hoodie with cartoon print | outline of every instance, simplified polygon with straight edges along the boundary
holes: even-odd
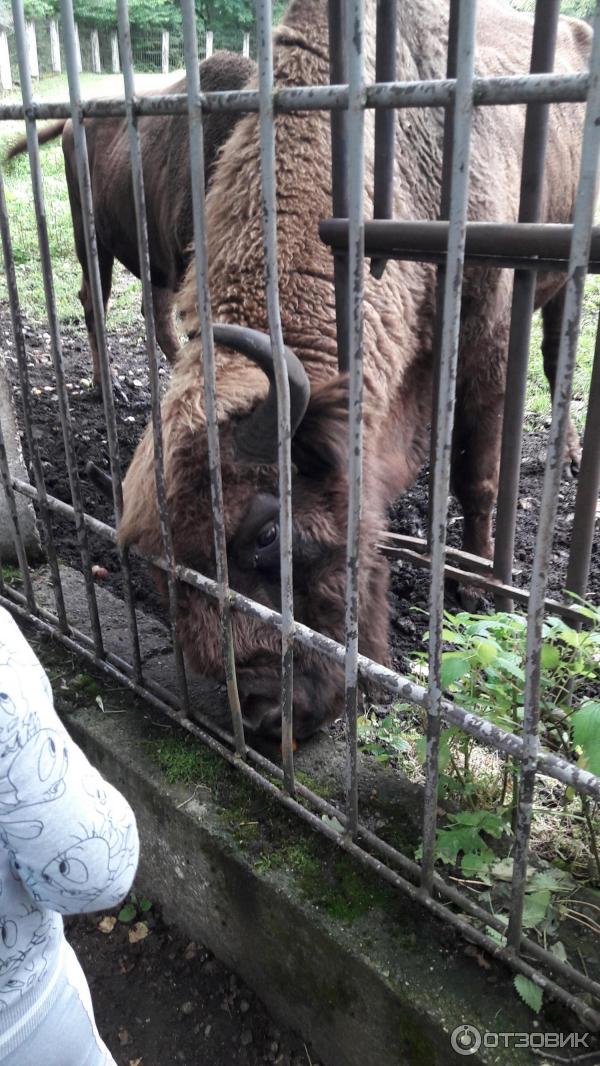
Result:
[[[136,870],[140,850],[134,814],[125,799],[93,768],[71,738],[55,712],[50,684],[42,666],[9,613],[0,607],[0,1059],[4,1034],[24,1019],[19,1018],[20,1003],[25,1014],[42,1001],[51,1002],[49,992],[60,971],[64,936],[61,914],[88,912],[116,906],[128,892]]]

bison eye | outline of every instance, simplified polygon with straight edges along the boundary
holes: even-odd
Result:
[[[256,539],[256,544],[257,548],[262,549],[266,548],[274,544],[278,538],[279,532],[278,522],[271,521],[261,529]]]

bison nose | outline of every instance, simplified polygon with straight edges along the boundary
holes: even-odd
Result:
[[[264,736],[279,738],[281,734],[281,710],[278,702],[274,702],[272,698],[260,696],[254,694],[243,697],[240,693],[242,716],[246,727],[255,733],[259,733]]]

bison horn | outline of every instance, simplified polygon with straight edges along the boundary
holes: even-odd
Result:
[[[256,330],[242,326],[215,324],[213,328],[214,339],[216,343],[241,353],[257,364],[265,373],[269,381],[269,390],[266,399],[249,415],[239,423],[235,438],[238,458],[243,462],[273,463],[277,461],[278,415],[273,353],[269,336]],[[310,398],[310,384],[304,367],[292,350],[284,346],[284,354],[290,390],[290,418],[292,439],[303,418]]]

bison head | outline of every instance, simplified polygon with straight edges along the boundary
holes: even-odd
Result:
[[[214,336],[219,347],[217,397],[229,580],[231,588],[278,611],[281,605],[276,389],[270,340],[264,334],[242,327],[214,326]],[[305,369],[293,352],[284,350],[291,394],[294,611],[295,619],[343,643],[347,501],[347,378],[333,377],[311,388]],[[180,358],[162,407],[165,478],[176,561],[215,577],[209,461],[199,353],[194,342]],[[244,722],[250,730],[272,736],[280,736],[280,634],[254,617],[235,610],[232,623],[239,690]],[[382,492],[377,491],[378,478],[369,475],[373,460],[367,452],[366,495],[363,511],[360,581],[361,613],[361,651],[382,662],[387,658],[387,563],[374,551],[375,533],[382,519]],[[329,659],[296,643],[294,658],[294,736],[307,737],[343,710],[343,670]],[[124,482],[124,511],[118,534],[122,543],[137,543],[147,554],[162,554],[154,481],[152,439],[149,427],[137,450]],[[190,667],[204,676],[223,677],[219,606],[194,588],[182,583],[178,588],[178,634]],[[165,574],[157,573],[158,584],[165,593]]]

